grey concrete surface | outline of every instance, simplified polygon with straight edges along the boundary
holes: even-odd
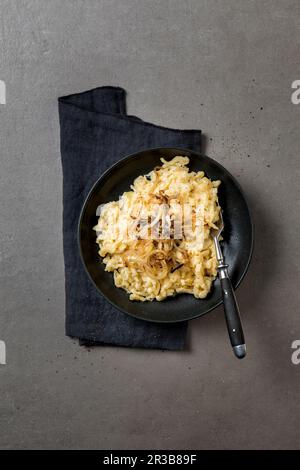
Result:
[[[296,0],[65,0],[1,0],[1,49],[0,78],[7,83],[7,105],[0,105],[1,131],[1,296],[0,337],[7,345],[7,365],[0,365],[0,448],[35,449],[49,448],[166,449],[283,449],[300,447],[300,367],[291,363],[292,341],[300,339],[299,238],[299,128],[300,106],[291,103],[291,83],[300,77],[300,3]],[[249,353],[244,361],[238,362],[231,353],[221,307],[204,318],[189,323],[189,349],[184,352],[164,352],[105,347],[86,350],[64,335],[64,270],[62,252],[62,177],[60,161],[57,97],[106,84],[122,86],[128,90],[128,111],[150,121],[167,126],[202,129],[206,137],[206,153],[221,162],[237,177],[248,195],[256,226],[256,246],[251,268],[237,294],[243,318]]]

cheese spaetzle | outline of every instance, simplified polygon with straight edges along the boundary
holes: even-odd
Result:
[[[96,230],[100,256],[106,265],[105,270],[113,273],[115,285],[129,293],[130,300],[141,301],[161,300],[180,293],[193,294],[197,299],[206,297],[217,274],[217,263],[214,245],[209,231],[218,223],[220,210],[217,192],[220,181],[212,181],[202,172],[190,172],[188,168],[189,157],[178,156],[169,161],[161,159],[162,165],[153,169],[149,174],[137,177],[131,186],[131,190],[122,194],[119,201],[112,201],[102,207]]]

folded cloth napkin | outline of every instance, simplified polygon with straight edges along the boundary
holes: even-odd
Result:
[[[187,323],[167,324],[152,323],[136,319],[119,311],[104,299],[92,284],[85,271],[80,258],[77,242],[77,228],[80,210],[91,187],[103,172],[120,158],[147,148],[160,147],[180,147],[200,151],[201,131],[170,129],[147,123],[136,117],[126,115],[126,91],[120,88],[107,86],[76,94],[59,98],[59,111],[61,138],[61,151],[63,174],[63,240],[65,267],[66,313],[66,332],[68,336],[79,338],[81,344],[105,344],[134,347],[167,349],[174,350],[184,348],[187,327]]]

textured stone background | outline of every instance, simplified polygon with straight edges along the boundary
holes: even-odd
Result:
[[[291,83],[300,77],[299,51],[300,41],[300,3],[296,0],[85,0],[1,0],[1,47],[0,78],[7,84],[7,105],[0,105],[1,132],[1,293],[0,338],[7,344],[7,366],[0,366],[0,448],[175,448],[300,448],[300,367],[291,363],[291,342],[300,338],[299,306],[300,302],[298,249],[299,231],[299,126],[300,106],[291,104]],[[62,253],[62,178],[60,160],[57,97],[106,84],[124,86],[128,91],[128,111],[150,121],[167,126],[202,129],[206,136],[205,152],[222,163],[237,177],[247,193],[256,224],[256,247],[250,271],[237,293],[243,318],[249,353],[244,361],[238,362],[231,353],[221,307],[204,318],[189,323],[189,350],[183,353],[137,350],[107,347],[86,350],[64,336],[64,271]]]

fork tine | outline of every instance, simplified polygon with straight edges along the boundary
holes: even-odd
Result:
[[[219,220],[217,224],[216,224],[218,228],[219,229],[215,229],[211,230],[211,234],[214,238],[215,237],[219,238],[220,235],[224,229],[224,222],[223,217],[222,210],[220,210],[219,215]]]
[[[221,208],[219,215],[220,215],[220,219],[222,228],[224,228],[224,225],[223,212]]]

